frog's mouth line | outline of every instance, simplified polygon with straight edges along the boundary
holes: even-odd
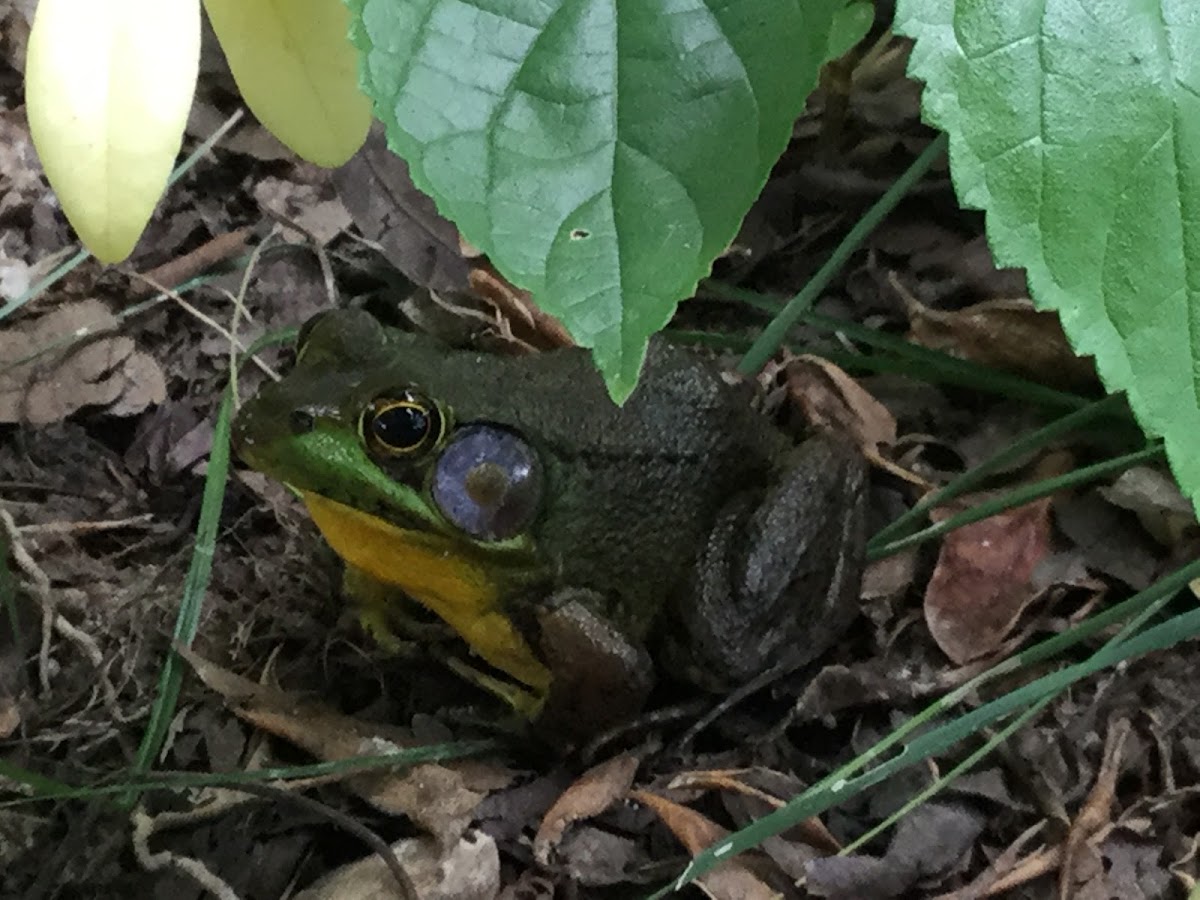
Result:
[[[328,422],[322,427],[317,426],[302,434],[272,435],[267,439],[256,440],[234,429],[234,450],[249,466],[282,482],[302,498],[317,496],[401,528],[450,534],[448,525],[422,496],[422,491],[402,480],[372,459],[366,452],[355,435],[346,433],[342,423]],[[268,431],[267,426],[253,423],[255,408],[248,406],[238,416],[245,424],[241,430],[252,435],[257,430]]]

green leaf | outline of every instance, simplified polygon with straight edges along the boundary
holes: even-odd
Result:
[[[407,160],[413,179],[510,280],[530,290],[541,308],[560,318],[580,344],[591,347],[613,395],[622,400],[636,384],[648,337],[663,325],[729,242],[784,146],[828,50],[835,21],[844,35],[848,20],[844,0],[477,0],[347,0],[353,13],[352,37],[362,54],[363,83],[395,151]]]
[[[826,55],[827,60],[836,59],[849,52],[865,36],[873,22],[875,12],[873,4],[870,0],[850,0],[845,7],[837,11],[831,26]]]
[[[205,8],[244,100],[260,121],[284,143],[304,159],[326,167],[341,166],[362,146],[371,123],[369,103],[359,90],[356,74],[357,55],[347,39],[349,14],[341,0],[204,0]]]
[[[1031,295],[1040,307],[1057,310],[1076,352],[1094,355],[1108,390],[1128,392],[1132,409],[1146,432],[1164,436],[1174,473],[1195,504],[1200,500],[1200,454],[1194,450],[1200,430],[1200,66],[1200,7],[1185,1],[1114,0],[1101,4],[1059,0],[957,0],[902,0],[897,7],[896,29],[916,39],[909,72],[926,82],[924,110],[929,121],[949,132],[952,175],[962,203],[986,210],[988,239],[1000,265],[1026,267]]]

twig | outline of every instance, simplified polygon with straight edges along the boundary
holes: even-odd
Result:
[[[148,282],[168,285],[173,288],[206,270],[242,252],[254,230],[249,226],[217,235],[192,251],[177,257],[145,273],[145,278]],[[145,283],[133,287],[135,293],[145,291]]]
[[[202,862],[194,858],[181,856],[168,851],[152,852],[149,847],[149,839],[154,833],[155,819],[139,808],[131,813],[133,827],[132,841],[135,857],[145,870],[154,871],[172,867],[188,875],[203,888],[221,900],[240,900],[239,896],[230,885],[214,873]]]
[[[57,534],[87,534],[119,529],[150,522],[154,519],[154,513],[146,513],[121,519],[109,520],[62,522],[54,522],[24,525],[17,528],[20,533],[25,535],[42,533]]]
[[[187,312],[229,341],[232,347],[237,350],[245,351],[245,348],[235,337],[232,333],[209,316],[198,309],[174,290],[159,284],[152,280],[149,276],[138,273],[131,273],[131,277],[137,280],[145,282],[159,292],[169,297]],[[278,375],[268,366],[256,357],[252,360],[271,378],[278,380]]]
[[[39,681],[44,695],[50,692],[50,644],[55,631],[77,645],[96,669],[100,686],[106,704],[115,717],[119,718],[115,690],[103,671],[103,655],[92,637],[75,626],[57,612],[57,607],[49,578],[33,559],[20,540],[21,532],[9,512],[0,507],[0,521],[8,535],[11,551],[17,564],[30,580],[42,611],[41,644],[39,650]]]

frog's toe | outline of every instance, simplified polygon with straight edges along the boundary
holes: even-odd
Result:
[[[451,657],[446,660],[448,667],[463,679],[475,684],[503,701],[527,719],[532,720],[540,716],[546,697],[514,683],[488,674],[456,658]]]
[[[400,637],[392,627],[391,618],[386,610],[374,605],[367,605],[359,608],[357,612],[357,619],[359,624],[370,637],[374,643],[390,655],[405,655],[412,649],[412,645]]]

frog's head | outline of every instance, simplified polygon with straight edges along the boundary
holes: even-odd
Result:
[[[354,310],[336,310],[311,318],[299,332],[296,367],[283,380],[266,386],[240,410],[234,425],[234,447],[247,464],[291,486],[302,496],[319,528],[340,557],[379,580],[397,585],[432,606],[456,602],[453,597],[431,598],[429,592],[454,593],[446,583],[469,569],[488,579],[528,575],[534,566],[533,542],[528,532],[539,510],[545,477],[536,450],[515,430],[487,421],[458,422],[445,397],[432,396],[426,386],[446,351],[428,338],[384,329],[370,314]]]

